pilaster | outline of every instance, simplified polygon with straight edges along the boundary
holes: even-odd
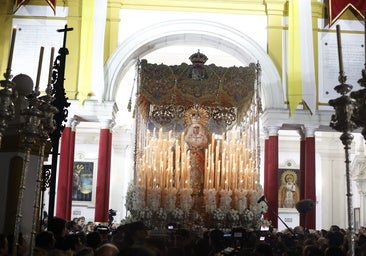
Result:
[[[9,52],[10,46],[11,35],[12,21],[13,14],[12,13],[12,9],[14,2],[10,0],[4,0],[6,1],[2,1],[2,6],[0,9],[0,25],[1,23],[0,36],[1,40],[0,41],[0,72],[1,76],[0,80],[4,79],[2,74],[6,71]]]
[[[366,156],[364,155],[356,155],[354,159],[351,164],[351,168],[352,178],[356,183],[357,188],[360,196],[360,226],[365,226],[366,224]]]
[[[282,77],[282,66],[284,42],[283,41],[283,33],[284,27],[283,22],[283,18],[286,6],[286,0],[267,0],[263,2],[265,3],[268,22],[268,53],[275,65],[281,77]]]
[[[108,0],[107,3],[107,13],[105,29],[104,58],[104,63],[105,63],[114,50],[117,48],[118,44],[119,25],[120,23],[120,11],[122,7],[122,4],[120,0]]]

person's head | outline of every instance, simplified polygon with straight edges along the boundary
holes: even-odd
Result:
[[[91,248],[95,249],[100,246],[101,242],[102,242],[101,237],[99,233],[95,231],[91,232],[86,235],[86,242],[87,246],[91,247]]]
[[[83,245],[81,240],[78,234],[70,234],[65,237],[65,239],[66,249],[74,251],[77,251],[81,249]]]
[[[141,221],[137,221],[135,222],[134,222],[127,224],[126,231],[126,233],[125,233],[127,237],[132,239],[134,243],[139,242],[143,242],[146,238],[148,234],[148,227]]]
[[[327,234],[328,244],[329,247],[339,247],[343,245],[344,241],[344,236],[340,231],[336,231],[334,232],[330,232]]]
[[[53,233],[50,231],[43,231],[39,233],[38,233],[35,240],[35,246],[46,250],[50,250],[50,249],[54,248],[55,243],[55,239]]]
[[[65,236],[67,232],[66,225],[66,220],[63,219],[58,217],[54,217],[50,219],[49,218],[47,230],[53,232],[54,235],[56,239],[59,237],[63,237]]]
[[[79,217],[77,220],[77,224],[82,227],[85,225],[85,217],[83,216]]]
[[[107,243],[103,244],[95,250],[95,256],[111,256],[118,255],[119,251],[119,249],[114,245],[110,243]]]
[[[262,242],[260,243],[259,243],[255,246],[254,251],[253,250],[254,255],[261,256],[272,256],[273,254],[273,252],[271,246],[269,244]]]
[[[325,250],[324,255],[327,256],[343,256],[344,254],[341,248],[337,247],[329,247]]]
[[[111,238],[111,242],[115,245],[120,249],[121,249],[126,242],[126,238],[125,236],[127,228],[126,225],[119,225],[113,232]]]
[[[81,249],[74,255],[77,256],[94,256],[94,252],[93,248],[89,247],[85,247]]]
[[[66,228],[69,234],[70,233],[75,233],[79,231],[79,227],[77,223],[74,221],[70,221],[66,222]]]
[[[102,225],[98,225],[96,226],[95,226],[94,230],[98,232],[100,235],[102,242],[106,242],[109,238],[110,230],[108,226]]]

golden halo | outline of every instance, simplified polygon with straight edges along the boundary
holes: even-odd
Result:
[[[209,116],[207,111],[202,107],[196,104],[185,112],[184,119],[185,124],[190,125],[194,122],[197,123],[198,123],[204,126],[208,123],[208,120]]]
[[[292,176],[293,178],[293,183],[295,183],[296,185],[297,181],[297,173],[295,171],[291,170],[287,170],[283,172],[281,176],[281,184],[286,184],[286,182],[287,184],[286,179],[288,176]]]

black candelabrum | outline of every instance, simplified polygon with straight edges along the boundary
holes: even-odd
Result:
[[[69,107],[71,103],[68,103],[64,87],[66,60],[66,56],[70,53],[66,47],[67,32],[73,30],[73,28],[68,28],[66,24],[65,27],[66,28],[57,30],[59,32],[63,32],[64,34],[63,47],[59,49],[58,53],[59,53],[54,62],[52,77],[52,81],[53,89],[51,94],[54,98],[52,104],[58,111],[54,116],[55,124],[55,128],[53,132],[50,136],[52,145],[52,156],[51,173],[49,183],[49,201],[48,214],[49,218],[54,217],[54,213],[56,180],[57,166],[59,146],[60,139],[62,130],[65,128],[63,124],[66,120],[68,113],[67,107]]]
[[[362,134],[366,140],[366,89],[361,89],[358,91],[351,92],[352,88],[352,85],[346,84],[347,77],[345,76],[343,68],[342,49],[340,31],[340,26],[336,25],[338,50],[339,64],[339,74],[338,81],[341,83],[334,88],[341,96],[328,102],[330,106],[334,107],[335,111],[331,118],[330,127],[342,133],[340,139],[344,146],[345,154],[346,176],[346,188],[348,223],[348,231],[347,236],[349,247],[348,255],[355,255],[354,225],[353,214],[352,189],[350,178],[350,158],[349,151],[353,138],[352,131],[357,128],[362,128]],[[366,72],[364,68],[362,71],[362,78],[357,81],[361,87],[366,87]],[[365,61],[365,69],[366,67],[366,59]]]

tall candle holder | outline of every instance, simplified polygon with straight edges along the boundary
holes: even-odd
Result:
[[[25,153],[24,154],[23,162],[23,166],[21,174],[19,190],[14,233],[13,251],[13,255],[17,255],[18,237],[20,232],[20,228],[22,220],[22,211],[24,195],[29,168],[30,156],[32,146],[35,144],[36,140],[40,137],[41,133],[40,124],[41,126],[42,113],[39,109],[39,105],[40,103],[38,98],[39,92],[34,90],[33,93],[28,96],[29,106],[25,109],[21,111],[21,115],[25,118],[20,131],[23,140]]]
[[[337,24],[337,36],[339,64],[340,69],[338,79],[338,81],[341,83],[334,88],[341,96],[335,99],[329,100],[329,105],[335,109],[335,114],[332,115],[330,125],[334,129],[342,133],[340,139],[344,145],[346,172],[347,202],[348,224],[348,231],[347,236],[349,247],[349,255],[355,255],[354,227],[353,226],[353,213],[352,190],[350,179],[350,159],[349,150],[354,136],[351,133],[357,126],[352,115],[354,110],[355,100],[348,95],[347,95],[352,89],[352,85],[346,84],[347,77],[344,75],[342,55],[341,45],[340,28]]]
[[[10,120],[14,118],[15,112],[14,102],[17,96],[13,89],[15,85],[11,80],[12,77],[11,72],[11,68],[14,48],[16,35],[16,28],[13,28],[11,43],[8,61],[6,72],[3,74],[5,79],[0,81],[0,86],[4,88],[0,92],[0,146],[1,144],[1,140]]]
[[[65,74],[66,60],[66,56],[70,53],[66,47],[67,32],[73,30],[73,28],[68,28],[66,24],[64,28],[56,31],[59,32],[64,33],[63,46],[58,52],[59,54],[56,58],[53,65],[52,80],[52,86],[53,86],[51,95],[55,98],[51,105],[57,108],[58,112],[54,116],[55,124],[56,128],[55,129],[50,136],[51,141],[52,145],[52,154],[51,175],[49,183],[50,190],[49,193],[49,205],[48,210],[49,218],[54,218],[54,212],[56,189],[56,182],[57,166],[59,154],[59,144],[62,132],[64,128],[64,124],[63,124],[66,120],[68,115],[68,111],[67,109],[70,105],[66,96],[64,86]]]
[[[51,96],[52,91],[51,80],[53,65],[54,51],[54,47],[51,50],[50,62],[49,77],[47,86],[46,91],[46,95],[41,96],[38,98],[39,102],[39,109],[42,114],[39,136],[40,135],[39,155],[37,167],[37,177],[36,182],[34,203],[33,210],[33,215],[32,230],[29,249],[30,249],[30,256],[35,244],[35,238],[37,233],[40,229],[40,220],[41,212],[40,214],[41,204],[41,197],[43,169],[45,147],[50,135],[55,129],[54,115],[58,112],[57,108],[50,104],[54,101],[54,97]]]

